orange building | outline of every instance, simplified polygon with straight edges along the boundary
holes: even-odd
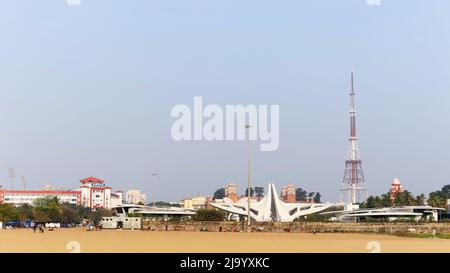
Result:
[[[294,186],[295,185],[290,184],[289,185],[282,187],[281,194],[281,199],[283,202],[290,203],[296,203],[296,190]]]
[[[392,200],[394,200],[396,198],[397,194],[405,191],[404,187],[401,184],[398,178],[394,178],[391,185],[390,190],[390,195]]]

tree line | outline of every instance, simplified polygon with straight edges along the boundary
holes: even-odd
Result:
[[[390,192],[383,194],[379,196],[370,196],[364,203],[360,204],[360,208],[379,208],[397,206],[422,206],[427,204],[433,207],[443,208],[447,208],[447,199],[450,199],[450,185],[444,185],[441,190],[435,191],[430,193],[427,198],[424,193],[416,196],[414,196],[411,192],[407,191],[397,193],[394,199],[391,198],[391,194]]]
[[[321,194],[318,192],[308,192],[301,188],[296,188],[296,201],[303,202],[304,202],[308,201],[312,199],[315,203],[320,203],[321,201]],[[250,196],[252,197],[256,197],[260,198],[264,197],[265,193],[264,187],[256,186],[254,188],[250,188]],[[214,199],[223,199],[225,196],[225,188],[221,188],[216,190],[213,196]],[[248,196],[248,189],[246,189],[245,192],[245,196]]]
[[[0,204],[0,222],[21,222],[30,221],[42,223],[56,223],[76,225],[82,223],[84,218],[92,221],[97,225],[103,217],[113,216],[113,212],[111,210],[101,209],[96,209],[94,212],[92,209],[77,205],[66,203],[61,203],[57,197],[50,197],[38,199],[32,205],[24,204],[16,207],[10,204]]]

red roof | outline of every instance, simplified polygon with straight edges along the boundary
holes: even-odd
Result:
[[[81,180],[79,181],[83,184],[85,184],[90,182],[93,183],[104,183],[104,181],[95,177],[92,176]]]

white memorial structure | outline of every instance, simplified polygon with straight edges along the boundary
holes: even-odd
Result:
[[[250,203],[250,217],[257,222],[267,222],[272,221],[287,222],[291,222],[300,217],[315,213],[320,212],[334,205],[332,204],[308,203],[288,203],[281,201],[277,194],[274,184],[268,184],[268,192],[264,198],[257,202],[255,201]],[[233,202],[230,198],[224,198],[222,203],[210,203],[210,205],[218,209],[223,210],[234,215],[239,215],[247,217],[248,213],[248,205],[247,198],[243,198],[237,202]]]

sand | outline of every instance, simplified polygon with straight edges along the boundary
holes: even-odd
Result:
[[[0,252],[28,252],[61,253],[70,252],[95,253],[99,252],[116,253],[128,252],[139,253],[263,253],[357,253],[367,253],[374,250],[386,253],[406,252],[411,253],[417,252],[446,253],[450,252],[450,239],[436,239],[408,238],[385,235],[363,234],[319,234],[315,235],[302,233],[225,233],[191,232],[159,232],[137,231],[125,231],[107,230],[92,232],[85,231],[81,229],[61,229],[50,232],[46,231],[42,234],[33,232],[32,230],[0,230]]]

